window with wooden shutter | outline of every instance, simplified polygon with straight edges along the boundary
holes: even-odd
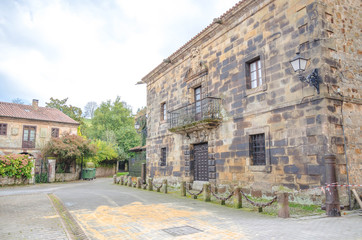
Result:
[[[23,148],[35,148],[36,132],[36,127],[34,126],[24,126],[23,131],[23,145],[22,143]]]

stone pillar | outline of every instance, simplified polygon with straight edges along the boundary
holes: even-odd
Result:
[[[124,185],[124,176],[121,176],[120,179],[120,185]]]
[[[146,171],[147,173],[146,168],[146,163],[142,163],[141,172],[141,176],[142,184],[145,183],[146,183]]]
[[[117,182],[117,175],[115,175],[117,174],[113,175],[113,181],[115,185]]]
[[[240,190],[241,192],[241,187],[235,187],[234,190],[234,194],[233,198],[234,208],[242,208],[242,196]]]
[[[162,185],[163,191],[163,193],[167,194],[168,192],[168,188],[167,190],[168,186],[167,179],[164,179],[162,183],[163,187]]]
[[[142,181],[141,177],[137,177],[137,188],[139,188],[140,189],[142,185]]]
[[[205,183],[203,186],[203,193],[204,201],[206,202],[210,202],[211,200],[211,192],[210,185],[209,183]]]
[[[289,197],[288,193],[278,193],[277,197],[278,205],[278,217],[283,218],[288,218],[290,217],[289,208]]]
[[[33,159],[32,157],[33,167],[31,171],[31,179],[29,179],[29,184],[35,184],[35,169],[36,165],[35,167],[36,161],[34,157]]]
[[[128,186],[131,187],[132,187],[132,178],[130,175],[128,178]]]
[[[152,178],[148,178],[147,181],[148,186],[147,186],[149,191],[153,191],[153,187],[152,182],[153,182]]]
[[[340,207],[339,197],[337,187],[332,185],[330,185],[326,190],[326,214],[330,217],[334,217],[341,216]],[[326,175],[326,184],[332,184],[337,182],[336,173],[336,156],[334,155],[327,155],[323,158],[325,159]]]
[[[56,159],[48,159],[48,182],[55,182],[55,169]]]
[[[186,196],[186,182],[184,181],[182,181],[180,186],[181,192],[181,196]]]

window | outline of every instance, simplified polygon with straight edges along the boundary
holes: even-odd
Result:
[[[51,133],[51,137],[56,138],[60,137],[59,136],[59,128],[52,128]]]
[[[247,68],[246,70],[247,72],[247,77],[248,81],[247,84],[247,88],[250,89],[256,88],[262,85],[263,84],[262,75],[262,71],[260,58],[255,59],[257,60],[253,60],[249,62],[246,64]]]
[[[265,148],[265,134],[263,133],[261,134],[249,135],[249,140],[250,156],[252,164],[253,165],[266,165]]]
[[[166,120],[167,119],[167,115],[166,104],[165,102],[161,104],[161,120]]]
[[[36,127],[34,126],[24,126],[23,133],[23,148],[35,148],[36,129]]]
[[[3,123],[0,123],[0,135],[7,135],[7,124]]]
[[[161,148],[161,153],[160,166],[166,166],[166,148]]]
[[[200,120],[201,118],[201,86],[196,88],[195,87],[194,92],[195,109],[196,116],[196,120]]]

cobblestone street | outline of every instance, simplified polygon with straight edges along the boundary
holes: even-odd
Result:
[[[237,210],[218,205],[195,200],[180,198],[160,193],[146,191],[113,184],[111,178],[91,181],[60,184],[48,184],[0,189],[0,239],[67,239],[67,235],[61,222],[46,193],[52,193],[60,199],[80,225],[89,239],[343,239],[362,239],[362,218],[358,212],[352,212],[339,218],[330,218],[322,216],[315,217],[282,219],[244,210]]]

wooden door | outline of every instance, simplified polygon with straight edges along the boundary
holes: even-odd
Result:
[[[208,173],[208,145],[207,143],[204,143],[200,144],[194,145],[194,150],[195,170],[195,180],[198,181],[207,181],[209,180]]]

